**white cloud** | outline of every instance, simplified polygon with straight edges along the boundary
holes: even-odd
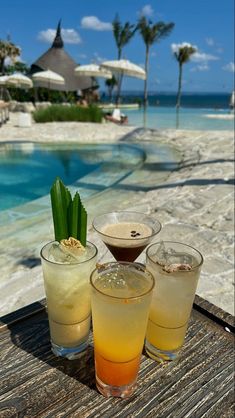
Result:
[[[76,31],[73,29],[62,29],[61,33],[62,35],[62,37],[65,43],[70,44],[78,44],[82,42],[81,38],[77,31]]]
[[[171,44],[171,49],[173,53],[178,52],[180,48],[187,47],[192,47],[196,49],[197,52],[198,50],[197,46],[191,44],[187,42],[181,42],[183,43],[175,44],[176,43]]]
[[[189,43],[184,42],[180,44],[172,44],[171,47],[173,53],[178,52],[179,48],[186,46],[190,47],[191,46],[195,48],[196,52],[195,53],[191,55],[191,61],[198,64],[193,68],[190,71],[194,72],[199,71],[209,71],[210,68],[208,64],[209,61],[215,61],[220,59],[220,58],[211,54],[203,53],[205,52],[200,52],[197,47],[197,46],[189,44]]]
[[[207,39],[206,37],[206,42],[208,46],[214,46],[215,44],[214,39],[210,37],[208,37]]]
[[[56,33],[57,32],[53,29],[46,29],[48,30],[40,31],[37,38],[37,39],[43,42],[50,43],[53,41]]]
[[[219,60],[219,57],[217,57],[213,55],[202,52],[197,51],[194,55],[193,53],[191,60],[195,62],[202,63],[207,63],[209,61],[214,61]]]
[[[81,54],[78,54],[78,57],[81,59],[86,59],[87,57],[87,55],[83,53],[79,53]]]
[[[195,67],[191,69],[191,72],[202,71],[209,71],[210,68],[207,63],[202,63],[204,64],[200,64]]]
[[[62,38],[65,43],[70,44],[78,44],[82,42],[80,35],[73,29],[62,29],[61,32]],[[38,35],[38,40],[48,43],[52,43],[54,39],[56,34],[56,30],[52,29],[48,29],[44,31],[40,31]]]
[[[154,12],[154,11],[151,5],[149,4],[148,4],[144,6],[143,7],[139,13],[138,14],[142,16],[150,17],[153,16]]]
[[[24,63],[24,62],[21,57],[22,56],[20,56],[16,57],[13,61],[10,57],[6,57],[4,61],[4,64],[6,67],[14,65],[14,63],[18,62],[23,63]]]
[[[229,63],[222,67],[223,70],[231,72],[235,72],[235,64],[232,62]]]
[[[156,78],[154,78],[153,83],[158,85],[161,84],[160,79]]]
[[[82,18],[81,23],[81,27],[85,29],[89,29],[99,31],[107,31],[112,30],[112,24],[108,22],[103,22],[99,20],[100,19],[95,16],[86,16]]]
[[[100,54],[96,52],[93,54],[94,58],[93,61],[96,63],[100,64],[101,63],[107,60],[107,59],[99,55]]]

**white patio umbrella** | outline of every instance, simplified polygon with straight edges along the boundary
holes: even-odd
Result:
[[[15,73],[13,74],[8,76],[8,78],[6,82],[7,85],[12,86],[18,88],[32,88],[33,86],[32,80],[28,77],[21,73]]]
[[[103,68],[96,64],[90,64],[86,65],[82,65],[75,68],[75,74],[78,76],[84,76],[95,77],[99,78],[100,77],[110,79],[108,78],[112,78],[112,74],[111,71],[107,70],[108,69]]]
[[[65,78],[55,72],[50,70],[44,70],[46,71],[41,71],[36,73],[32,75],[33,81],[34,79],[35,83],[36,86],[45,87],[49,89],[52,89],[56,90],[56,86],[65,84]]]
[[[121,60],[106,61],[101,64],[101,68],[105,68],[119,75],[118,89],[117,96],[117,103],[118,105],[121,89],[121,85],[123,76],[125,75],[131,77],[138,78],[144,80],[146,79],[146,74],[145,70],[141,67],[133,63],[128,60],[121,59]]]
[[[0,76],[0,86],[3,86],[7,84],[8,76],[6,75],[2,76]]]
[[[101,64],[101,68],[105,68],[108,69],[114,73],[125,75],[132,77],[139,78],[144,80],[146,79],[146,75],[145,70],[141,67],[133,63],[128,60],[121,59],[121,60],[106,61]]]

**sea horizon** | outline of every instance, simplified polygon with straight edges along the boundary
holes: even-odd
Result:
[[[184,92],[181,96],[181,107],[190,108],[220,109],[230,109],[230,103],[232,92],[215,92],[211,93],[199,92]],[[169,107],[175,107],[177,94],[176,92],[156,91],[150,90],[148,93],[148,103],[150,106]],[[144,96],[143,90],[123,90],[121,94],[121,99],[122,103],[137,103],[142,104]],[[109,101],[109,97],[106,91],[101,91],[101,100],[105,102]],[[115,101],[115,94],[113,94],[113,101]]]

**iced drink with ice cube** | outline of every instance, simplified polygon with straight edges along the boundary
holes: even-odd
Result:
[[[108,263],[101,266],[92,273],[91,278],[91,287],[92,315],[95,353],[96,383],[98,390],[105,396],[114,396],[124,398],[129,396],[133,393],[136,383],[147,324],[149,309],[154,283],[153,275],[146,271],[145,266],[137,263],[120,262],[118,263]]]
[[[203,258],[199,251],[183,243],[166,241],[151,245],[147,250],[146,268],[152,273],[155,279],[155,287],[153,293],[147,329],[146,337],[145,348],[149,356],[159,361],[172,360],[176,358],[180,349],[183,344],[186,332],[198,281],[201,267],[203,262]]]
[[[69,358],[70,359],[76,358],[82,351],[86,349],[89,334],[91,317],[90,296],[90,285],[89,280],[91,272],[94,270],[96,263],[97,249],[94,244],[87,242],[84,250],[79,254],[64,250],[59,242],[54,241],[45,245],[41,251],[41,256],[45,290],[46,295],[52,350],[55,355]]]

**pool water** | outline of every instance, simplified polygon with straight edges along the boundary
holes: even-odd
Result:
[[[141,127],[145,127],[155,129],[177,129],[200,130],[234,130],[234,119],[220,119],[220,117],[227,116],[231,117],[232,114],[226,109],[181,108],[177,112],[175,106],[174,108],[168,107],[148,106],[146,112],[144,112],[143,108],[137,109],[123,109],[123,112],[128,116],[129,124]],[[219,118],[213,118],[207,117],[207,115],[215,115]]]
[[[58,145],[52,144],[17,143],[9,143],[0,145],[0,211],[18,206],[46,195],[50,192],[51,185],[58,175],[66,185],[70,185],[89,174],[94,173],[93,178],[96,177],[97,170],[102,166],[108,167],[110,171],[110,178],[115,170],[119,173],[126,170],[130,170],[143,161],[144,157],[144,152],[136,147],[129,146],[124,144],[70,145],[62,144]],[[105,177],[101,171],[100,175],[102,183],[105,183]]]

